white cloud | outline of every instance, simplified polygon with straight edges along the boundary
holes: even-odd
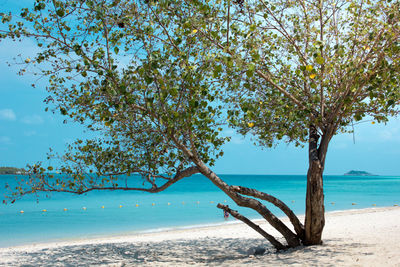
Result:
[[[0,110],[0,119],[3,120],[7,120],[14,121],[16,120],[16,116],[13,110],[9,109],[4,109]]]
[[[24,135],[28,137],[36,135],[38,133],[35,131],[26,131],[25,130]]]
[[[386,127],[379,132],[379,138],[381,141],[388,142],[396,142],[400,141],[400,130],[398,126],[394,126],[390,127]]]
[[[240,145],[245,143],[245,137],[244,137],[241,135],[236,133],[235,131],[231,129],[226,129],[228,130],[224,130],[222,133],[223,136],[229,136],[231,139],[230,143]]]
[[[0,136],[0,144],[8,145],[12,144],[11,139],[9,137],[5,136]]]
[[[24,39],[21,41],[13,41],[9,39],[4,39],[6,40],[2,40],[0,48],[0,57],[5,60],[4,61],[0,63],[13,62],[12,59],[18,55],[21,55],[21,59],[24,59],[33,55],[34,55],[40,51],[35,42],[31,39]],[[16,48],[18,48],[18,54],[17,52],[13,53],[10,53],[10,51],[15,51]],[[17,70],[19,67],[15,66]]]
[[[25,116],[21,121],[26,124],[30,124],[31,125],[36,124],[40,124],[44,123],[44,121],[42,117],[38,115],[34,114],[34,115]]]
[[[65,144],[72,144],[74,141],[74,139],[70,138],[63,138],[64,145]]]
[[[237,136],[233,136],[231,137],[231,141],[233,144],[237,144],[240,145],[245,143],[245,139],[244,137],[240,137],[236,135]]]
[[[351,143],[338,142],[334,142],[333,144],[332,142],[331,148],[334,149],[347,149],[349,148],[349,144]]]

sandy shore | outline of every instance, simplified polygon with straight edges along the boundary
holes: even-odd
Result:
[[[260,236],[255,231],[240,223],[209,227],[125,236],[111,237],[107,238],[29,245],[16,247],[0,248],[0,266],[136,266],[239,266],[243,265],[260,266],[400,266],[400,207],[378,208],[327,213],[326,220],[326,225],[323,236],[324,244],[320,246],[303,247],[282,252],[277,252]],[[260,246],[266,248],[265,254],[261,256],[248,256],[248,248]],[[275,233],[265,223],[258,221],[260,225],[271,233]]]

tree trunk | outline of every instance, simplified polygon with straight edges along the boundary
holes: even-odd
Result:
[[[277,207],[287,215],[290,220],[299,239],[302,240],[304,239],[304,227],[301,223],[297,216],[295,214],[285,203],[273,196],[263,192],[253,189],[240,186],[230,186],[231,189],[235,192],[245,195],[250,196],[267,201],[271,203]]]
[[[252,209],[256,211],[268,221],[270,225],[274,227],[277,231],[281,233],[285,239],[289,247],[296,247],[301,244],[300,240],[295,233],[294,233],[278,218],[264,205],[256,199],[248,198],[242,196],[235,192],[223,181],[202,162],[197,160],[196,164],[199,168],[200,172],[224,192],[238,205],[242,207],[247,207]]]
[[[321,237],[325,222],[324,213],[324,203],[323,184],[323,180],[322,176],[323,172],[323,168],[321,166],[318,161],[312,161],[310,165],[307,175],[307,184],[306,203],[305,226],[305,238],[303,242],[304,245],[317,245],[322,243]]]
[[[270,225],[280,232],[285,239],[287,243],[287,247],[296,247],[301,245],[301,240],[299,236],[295,233],[278,218],[263,204],[259,201],[255,199],[242,196],[222,180],[199,159],[196,154],[191,151],[176,138],[172,135],[172,139],[177,145],[185,154],[197,167],[199,172],[203,174],[206,177],[215,185],[219,188],[233,200],[238,206],[250,208],[256,211],[264,218],[268,221]],[[277,249],[283,249],[281,245],[274,244]],[[252,227],[259,232],[260,229],[257,227]],[[265,231],[264,237],[269,235]],[[226,211],[233,211],[231,210],[226,207]],[[255,226],[250,223],[251,227]],[[243,221],[249,222],[245,220]]]
[[[329,142],[332,136],[332,131],[327,131],[322,137],[321,142],[318,146],[319,134],[314,126],[310,126],[309,151],[309,167],[307,175],[306,211],[305,218],[305,236],[303,242],[304,245],[315,245],[322,244],[322,233],[325,223],[325,219],[324,215],[325,211],[324,204],[323,179],[323,174],[326,154]]]

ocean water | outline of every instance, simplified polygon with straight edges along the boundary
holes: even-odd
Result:
[[[0,204],[0,247],[5,247],[32,243],[128,234],[150,231],[158,231],[166,229],[226,223],[221,210],[215,207],[219,203],[224,203],[253,219],[262,217],[251,210],[238,207],[223,193],[202,175],[194,175],[179,182],[163,192],[152,194],[143,192],[101,191],[91,192],[85,195],[76,195],[64,193],[53,193],[50,198],[40,197],[38,203],[35,196],[27,196],[17,201],[13,204]],[[369,177],[345,176],[325,176],[324,181],[326,211],[366,208],[374,205],[378,207],[400,205],[400,177],[373,176]],[[304,214],[305,208],[306,176],[270,175],[220,175],[228,184],[247,186],[274,195],[282,200],[299,215]],[[0,192],[2,197],[5,191],[4,187],[5,183],[15,184],[15,175],[1,175],[0,180]],[[279,216],[284,216],[281,212],[266,202],[269,208]],[[140,177],[131,177],[133,183],[140,183]],[[229,221],[236,220],[230,217]]]

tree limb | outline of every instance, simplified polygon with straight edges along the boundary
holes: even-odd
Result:
[[[237,219],[240,220],[252,228],[260,234],[265,238],[278,250],[286,249],[288,247],[286,247],[272,236],[273,235],[270,235],[259,226],[257,225],[247,218],[240,214],[236,211],[229,208],[229,206],[218,203],[217,208],[219,208],[227,212]]]
[[[300,108],[304,110],[306,110],[307,109],[305,105],[289,92],[287,91],[276,83],[267,75],[261,71],[260,70],[256,70],[256,73],[262,78],[269,83],[280,92],[284,94],[287,97],[295,104]]]
[[[87,193],[91,191],[99,190],[110,190],[133,191],[141,191],[151,193],[157,193],[165,190],[172,185],[184,178],[190,176],[194,174],[199,173],[199,170],[197,166],[192,166],[180,171],[178,171],[172,179],[170,179],[161,186],[154,186],[154,184],[151,188],[129,187],[130,186],[121,187],[107,186],[109,187],[96,186],[86,187],[83,190],[73,189],[56,188],[49,184],[45,178],[45,176],[40,174],[39,179],[41,179],[40,183],[31,190],[19,193],[19,197],[29,194],[40,192],[61,192],[77,194],[79,195]],[[46,184],[47,188],[44,187]]]
[[[251,208],[257,212],[265,219],[279,232],[283,235],[287,242],[289,247],[296,247],[300,245],[300,240],[298,236],[290,229],[278,218],[263,204],[259,201],[255,199],[242,196],[238,193],[231,190],[230,186],[222,180],[200,160],[194,161],[194,162],[199,168],[201,173],[205,176],[219,188],[224,192],[239,206],[244,207]]]
[[[273,196],[263,192],[253,189],[240,186],[231,186],[231,189],[236,192],[244,195],[251,196],[267,201],[271,203],[280,209],[287,215],[291,222],[299,238],[302,239],[304,236],[304,227],[303,225],[295,214],[285,203]]]

